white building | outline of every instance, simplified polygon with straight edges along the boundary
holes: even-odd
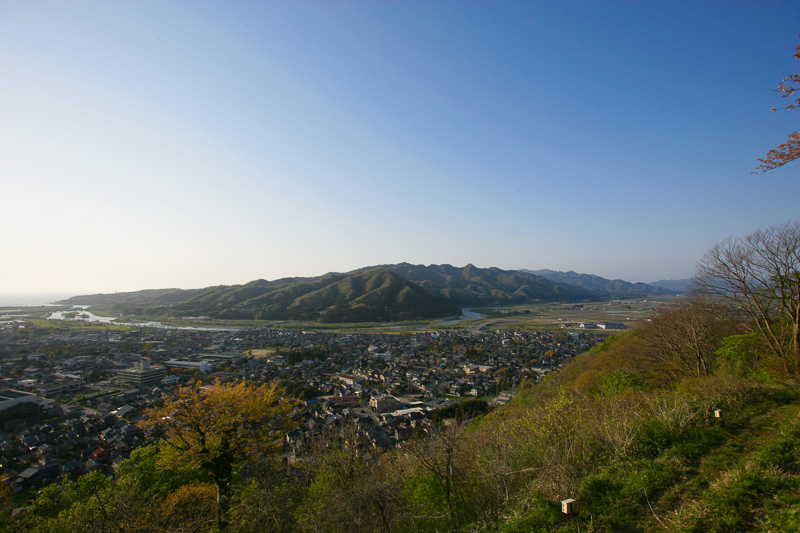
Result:
[[[139,387],[146,386],[157,386],[166,375],[166,367],[159,365],[151,366],[149,358],[142,358],[141,360],[134,362],[134,367],[121,370],[116,374],[119,379]]]

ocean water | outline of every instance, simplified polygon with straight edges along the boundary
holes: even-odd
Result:
[[[24,293],[0,292],[0,307],[27,306],[33,306],[50,305],[59,300],[62,300],[78,294],[74,293]]]

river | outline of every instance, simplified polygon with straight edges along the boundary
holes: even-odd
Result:
[[[105,317],[95,315],[87,310],[88,306],[73,306],[72,310],[52,312],[47,318],[51,320],[79,321],[149,328],[155,328],[198,331],[237,331],[241,328],[207,327],[185,326],[175,326],[165,325],[157,321],[136,320],[126,321],[121,321],[119,317]]]
[[[463,307],[462,311],[462,315],[458,319],[432,324],[432,326],[440,326],[451,325],[459,323],[466,320],[479,319],[486,318],[486,315],[475,312]]]
[[[51,320],[79,321],[138,327],[201,331],[237,331],[241,328],[207,327],[185,326],[175,326],[165,325],[157,321],[134,320],[126,321],[121,321],[119,317],[107,317],[95,315],[88,310],[89,306],[83,305],[75,305],[71,310],[52,312],[47,318]],[[432,324],[434,326],[440,326],[456,324],[463,321],[468,320],[485,318],[487,316],[472,311],[468,309],[463,309],[462,314],[458,319]]]

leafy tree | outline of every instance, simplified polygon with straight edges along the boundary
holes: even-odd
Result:
[[[169,504],[179,499],[176,493],[184,486],[195,486],[205,480],[202,469],[193,464],[175,464],[171,455],[156,445],[138,447],[131,452],[130,458],[120,464],[115,474],[116,510],[126,516],[126,524],[138,524],[165,529],[165,522],[170,518],[174,518],[175,513]],[[213,509],[210,513],[202,514],[195,512],[191,518],[194,522],[213,523],[215,513]],[[189,520],[186,520],[185,524],[188,529]],[[214,496],[208,500],[214,502]]]
[[[300,469],[278,457],[270,457],[250,470],[250,478],[237,488],[236,496],[230,512],[230,529],[237,531],[250,531],[254,529],[253,525],[258,524],[259,531],[286,532],[293,532],[298,530],[295,512],[305,493],[307,482]]]
[[[278,382],[279,386],[283,388],[289,396],[304,400],[310,400],[321,393],[314,387],[302,380],[284,379]]]
[[[74,480],[68,480],[60,487],[54,484],[44,488],[34,503],[26,509],[25,515],[20,522],[20,526],[26,531],[38,532],[63,531],[91,531],[106,532],[123,530],[122,517],[116,510],[113,500],[113,494],[108,490],[112,482],[99,471],[93,471]]]
[[[11,483],[11,479],[8,473],[0,474],[0,531],[10,530],[10,514],[13,508],[14,502],[13,495],[13,491]]]
[[[747,334],[732,335],[722,340],[721,347],[715,352],[721,362],[723,370],[736,375],[746,376],[751,375],[758,369],[760,361],[764,352],[764,342],[757,333],[752,332]]]
[[[114,477],[108,477],[100,471],[94,471],[75,478],[65,480],[61,486],[53,484],[43,489],[35,500],[15,519],[16,527],[13,531],[48,532],[61,531],[92,533],[130,531],[207,531],[216,521],[214,505],[214,484],[198,479],[202,473],[200,468],[175,470],[164,464],[163,457],[157,446],[144,446],[133,451],[130,459],[122,462]]]
[[[227,527],[227,515],[230,505],[234,467],[244,457],[256,458],[272,450],[282,433],[288,427],[286,416],[294,405],[293,401],[283,398],[281,389],[275,384],[257,386],[244,382],[233,384],[222,384],[218,380],[214,386],[201,388],[194,383],[178,388],[173,395],[162,407],[149,410],[140,425],[149,435],[162,437],[166,446],[174,452],[174,460],[199,466],[207,472],[217,489],[217,523],[220,530]]]
[[[214,511],[214,494],[215,490],[213,484],[198,482],[191,482],[180,487],[168,495],[159,507],[161,519],[167,526],[169,531],[207,531],[209,525],[205,519],[206,517],[213,521]]]
[[[786,372],[800,372],[800,223],[787,222],[781,225],[759,230],[743,238],[729,238],[715,245],[699,262],[693,288],[698,293],[721,298],[738,307],[742,308],[753,321],[755,330],[759,332],[773,354],[779,357]]]
[[[629,389],[634,389],[639,387],[639,380],[631,373],[621,369],[618,369],[606,377],[606,378],[600,388],[600,392],[604,395],[611,395],[618,394]]]
[[[480,399],[471,399],[460,402],[457,402],[443,408],[435,410],[431,413],[431,418],[435,421],[439,422],[446,419],[452,418],[461,421],[467,420],[488,412],[489,408],[487,401]]]
[[[782,166],[790,162],[800,158],[800,132],[796,131],[789,134],[788,140],[774,149],[769,151],[764,158],[758,158],[761,164],[756,168],[755,173],[762,173]],[[797,84],[800,84],[800,74],[794,73],[784,78],[779,85],[777,91],[785,98],[793,98],[795,94],[800,88]],[[800,105],[800,97],[794,102],[783,107],[783,109],[797,109]],[[800,59],[800,44],[797,44],[794,56],[796,59]],[[776,108],[772,107],[771,111],[775,112]]]
[[[0,411],[0,424],[4,423],[10,420],[17,419],[22,419],[31,424],[41,420],[45,417],[45,412],[43,407],[37,403],[25,402]]]
[[[86,381],[91,383],[99,381],[103,379],[107,374],[107,373],[98,369],[93,369],[90,373],[86,375]]]

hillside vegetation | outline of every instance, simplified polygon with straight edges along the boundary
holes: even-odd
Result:
[[[535,302],[572,301],[595,298],[599,295],[587,290],[551,282],[540,276],[518,271],[507,271],[496,268],[479,268],[470,264],[462,268],[445,265],[434,265],[426,266],[401,263],[385,267],[393,272],[460,306],[473,306],[515,304]]]
[[[119,313],[144,316],[206,316],[221,319],[287,320],[316,321],[325,323],[397,321],[434,318],[461,314],[458,306],[385,269],[374,269],[353,274],[327,274],[321,277],[308,279],[290,278],[271,282],[260,280],[237,286],[219,286],[193,290],[166,289],[162,291],[143,291],[110,295],[81,296],[68,299],[63,303],[91,305]]]
[[[473,306],[524,304],[544,302],[572,302],[628,294],[625,282],[619,282],[620,291],[599,290],[552,281],[530,273],[489,268],[480,268],[470,265],[460,268],[447,265],[423,265],[402,264],[368,267],[344,274],[331,273],[315,278],[287,278],[275,281],[257,280],[243,285],[219,286],[190,290],[171,289],[79,296],[60,302],[65,304],[86,305],[130,315],[163,316],[208,316],[221,319],[294,320],[330,323],[404,321],[459,315],[460,307]],[[639,288],[639,294],[658,295],[668,291],[653,287]]]
[[[783,373],[782,366],[747,329],[747,323],[716,308],[700,349],[707,366],[697,366],[691,341],[664,349],[667,333],[710,310],[704,306],[691,303],[658,316],[649,326],[613,337],[538,384],[526,383],[513,403],[470,421],[455,419],[442,424],[436,434],[424,434],[404,447],[389,451],[363,447],[354,428],[343,426],[323,437],[295,464],[287,464],[278,453],[239,457],[226,525],[231,531],[550,531],[561,518],[559,500],[574,498],[579,502],[578,513],[562,529],[589,531],[790,531],[800,529],[800,417],[800,398],[794,376]],[[48,487],[28,509],[13,520],[6,516],[7,530],[50,531],[212,531],[218,529],[215,512],[216,488],[199,463],[179,461],[169,448],[156,444],[136,450],[112,479],[95,472],[59,487]]]

